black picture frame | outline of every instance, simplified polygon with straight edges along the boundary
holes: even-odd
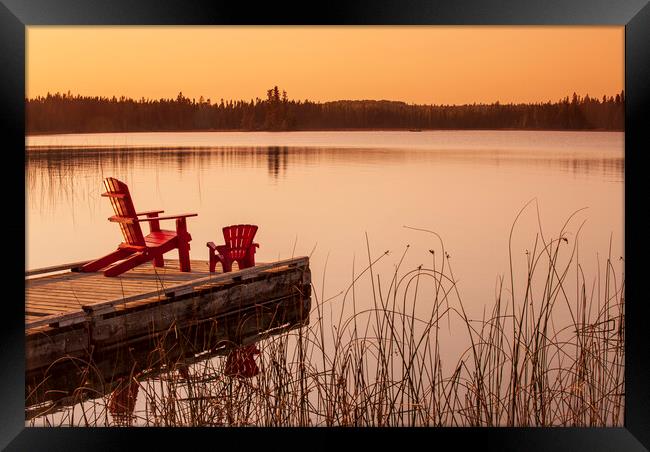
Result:
[[[4,218],[4,253],[1,342],[2,366],[0,392],[0,447],[9,450],[90,450],[126,448],[142,440],[149,447],[161,444],[179,447],[230,447],[245,440],[246,447],[287,447],[328,448],[361,443],[366,447],[385,445],[394,440],[411,447],[438,448],[447,443],[462,448],[469,446],[500,450],[647,450],[650,446],[650,353],[643,340],[647,338],[648,300],[643,288],[643,266],[647,248],[647,222],[643,210],[648,177],[644,175],[643,152],[649,152],[650,54],[650,6],[646,0],[575,0],[565,1],[523,0],[377,1],[324,2],[319,4],[285,5],[275,2],[263,3],[166,0],[127,1],[121,0],[0,0],[0,50],[1,94],[0,123],[4,126],[3,155],[8,161],[2,173],[2,197],[13,201]],[[239,429],[58,428],[24,428],[24,286],[19,283],[24,264],[25,217],[16,213],[24,208],[24,174],[17,170],[24,163],[25,27],[31,25],[293,25],[600,25],[625,25],[625,230],[626,290],[625,420],[623,428],[457,428],[423,429]]]

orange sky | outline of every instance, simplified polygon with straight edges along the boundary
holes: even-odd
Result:
[[[27,30],[26,95],[32,97],[58,91],[86,95],[169,98],[181,91],[188,98],[203,96],[212,100],[264,98],[268,88],[276,84],[287,91],[290,98],[323,101],[343,99],[387,99],[418,103],[446,104],[555,101],[574,92],[598,97],[615,94],[624,88],[624,27],[555,27],[459,27],[455,26],[307,27],[146,27],[28,26]]]

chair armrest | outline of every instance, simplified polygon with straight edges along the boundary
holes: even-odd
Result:
[[[107,219],[111,222],[115,222],[123,224],[132,224],[139,221],[140,220],[129,217],[126,217],[114,215],[110,217]]]
[[[190,214],[185,214],[173,215],[158,217],[149,218],[137,219],[132,220],[135,221],[140,222],[151,221],[166,220],[170,219],[174,219],[190,217],[198,216],[198,214],[196,213],[188,213]]]
[[[151,210],[153,211],[148,211],[137,213],[136,212],[136,216],[151,215],[156,215],[162,213],[164,213],[164,210]]]
[[[214,242],[207,242],[206,246],[212,250],[215,250],[216,252],[217,247]]]
[[[228,252],[229,250],[229,248],[225,245],[218,245],[220,246],[216,246],[216,250],[221,254],[224,254]]]
[[[100,195],[103,197],[107,197],[114,198],[123,199],[127,198],[127,195],[123,193],[115,193],[107,192]]]
[[[257,243],[252,243],[251,246],[252,249],[254,247],[259,248],[260,245]]]

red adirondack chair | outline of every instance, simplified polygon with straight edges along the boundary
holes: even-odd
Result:
[[[124,240],[115,251],[103,257],[83,265],[79,270],[83,272],[94,272],[113,264],[104,271],[104,275],[110,277],[117,276],[141,264],[152,260],[155,267],[164,267],[164,261],[163,254],[174,249],[178,249],[181,272],[191,272],[189,253],[191,237],[187,230],[186,223],[186,218],[198,215],[195,213],[169,216],[158,216],[163,210],[136,213],[127,185],[117,179],[109,177],[103,181],[107,191],[101,195],[108,197],[115,212],[108,220],[119,224]],[[159,220],[176,219],[176,231],[160,230]],[[150,234],[144,236],[140,226],[140,222],[149,222]],[[147,218],[138,218],[143,216]]]
[[[209,250],[209,268],[210,272],[215,272],[216,262],[221,262],[223,267],[223,272],[228,272],[232,271],[232,263],[236,261],[241,269],[255,266],[254,254],[256,249],[260,245],[252,242],[259,226],[247,224],[239,224],[225,227],[222,229],[225,241],[225,245],[218,246],[211,242],[206,243]]]

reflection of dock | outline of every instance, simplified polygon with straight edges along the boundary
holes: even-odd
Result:
[[[150,264],[142,265],[115,278],[104,277],[102,273],[80,273],[68,270],[80,263],[28,272],[25,283],[26,331],[26,407],[54,400],[67,404],[109,393],[120,378],[136,372],[153,371],[175,360],[187,363],[225,353],[236,344],[249,344],[265,336],[306,324],[309,320],[311,282],[308,257],[300,257],[226,273],[208,273],[208,262],[192,261],[192,273],[179,272],[178,261],[166,260],[164,268],[155,268]],[[164,360],[156,355],[165,350]],[[42,275],[57,270],[58,274]]]

